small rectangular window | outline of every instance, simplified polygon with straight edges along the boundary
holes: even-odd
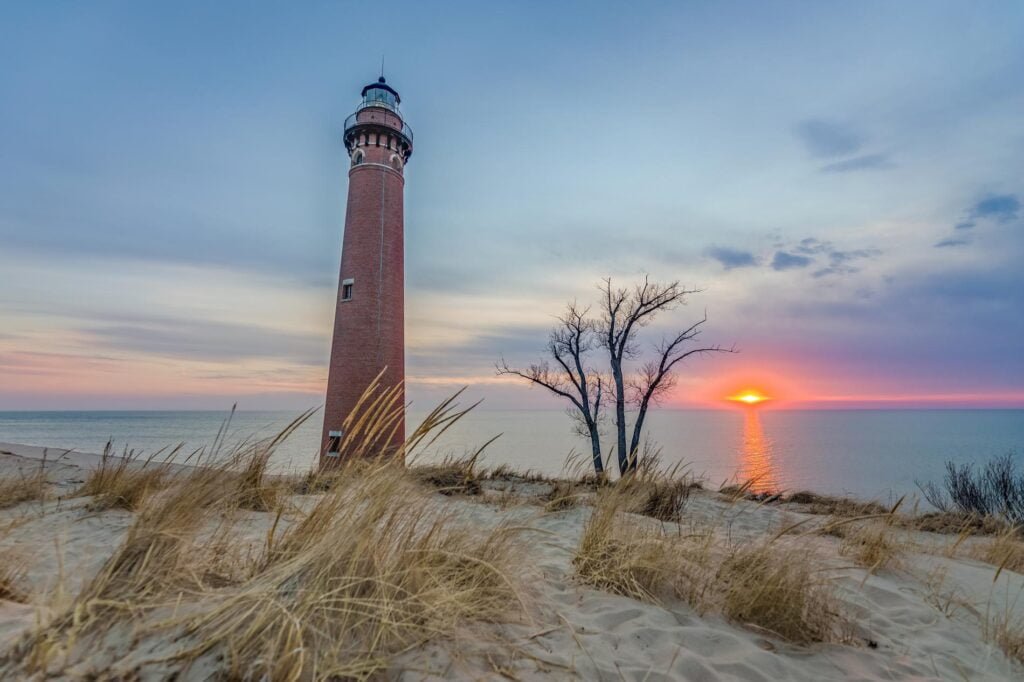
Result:
[[[336,457],[339,455],[342,436],[342,431],[329,431],[327,451],[327,456]]]
[[[352,299],[353,294],[354,280],[350,279],[347,279],[342,282],[342,295],[341,297],[343,301],[347,301]]]

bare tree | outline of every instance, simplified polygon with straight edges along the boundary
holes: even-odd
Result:
[[[604,280],[600,290],[602,294],[602,318],[595,328],[601,344],[608,352],[612,379],[615,390],[615,420],[617,440],[617,456],[620,475],[635,469],[637,453],[648,408],[672,388],[674,381],[673,369],[687,357],[712,352],[736,352],[717,345],[692,348],[686,345],[700,335],[700,327],[707,321],[707,316],[670,339],[666,338],[656,348],[657,359],[644,364],[637,374],[627,379],[624,369],[624,362],[639,357],[638,331],[649,324],[659,312],[671,310],[684,303],[687,296],[701,291],[682,287],[678,280],[664,285],[651,282],[645,275],[644,281],[632,289],[614,288],[610,278]],[[626,403],[633,403],[637,408],[637,414],[627,449]]]
[[[497,374],[518,376],[559,396],[567,399],[573,404],[569,412],[578,420],[577,431],[590,439],[595,473],[600,476],[604,474],[599,428],[602,406],[608,381],[602,374],[589,367],[586,362],[586,355],[598,345],[594,321],[589,318],[589,308],[581,308],[574,302],[569,305],[550,335],[547,350],[556,364],[555,369],[546,361],[531,365],[525,370],[511,369],[503,358],[497,365]]]
[[[687,358],[706,353],[735,352],[734,348],[694,344],[708,315],[671,337],[665,337],[654,349],[654,358],[630,373],[626,365],[629,360],[638,360],[642,355],[637,334],[661,312],[671,310],[685,303],[686,297],[701,290],[683,288],[677,280],[667,284],[652,283],[647,277],[632,289],[613,287],[611,279],[605,279],[599,288],[602,294],[600,319],[590,318],[590,308],[581,308],[573,302],[550,335],[547,349],[557,365],[552,369],[547,360],[523,370],[511,369],[503,359],[497,366],[499,375],[514,375],[525,379],[571,401],[571,414],[578,419],[580,433],[590,438],[595,471],[603,474],[599,428],[603,404],[609,400],[608,393],[614,391],[618,470],[621,475],[635,470],[648,409],[668,393],[675,384],[674,369]],[[608,351],[610,378],[587,366],[585,357],[598,346]],[[635,418],[631,434],[627,441],[627,405],[635,407]]]

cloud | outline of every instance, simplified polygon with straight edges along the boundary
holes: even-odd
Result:
[[[846,125],[837,122],[820,119],[807,119],[799,123],[796,127],[795,132],[797,136],[803,143],[811,155],[820,158],[829,158],[843,156],[855,153],[862,148],[864,141],[861,135]]]
[[[812,258],[781,251],[777,251],[774,255],[771,266],[774,270],[779,271],[806,267],[813,262]]]
[[[1015,195],[1007,194],[1005,195],[991,195],[979,201],[970,209],[969,214],[971,219],[989,218],[1002,223],[1009,222],[1016,219],[1021,208],[1021,203]]]
[[[875,248],[848,250],[838,250],[832,242],[808,237],[789,247],[787,251],[778,250],[771,264],[775,270],[781,270],[805,267],[816,261],[818,256],[823,256],[828,259],[828,264],[812,273],[813,277],[818,278],[830,275],[851,274],[860,270],[849,263],[854,261],[873,258],[881,255],[882,251]],[[783,244],[781,248],[787,248]]]
[[[756,265],[758,261],[752,253],[746,251],[725,247],[713,246],[707,249],[705,254],[722,264],[725,270]]]
[[[136,352],[148,355],[202,361],[230,361],[249,358],[273,358],[310,366],[319,366],[325,363],[328,350],[326,336],[286,332],[250,325],[170,318],[151,318],[92,326],[81,330],[94,338],[98,346],[104,350]]]
[[[955,224],[954,229],[958,231],[970,230],[976,227],[978,220],[991,220],[1001,223],[1007,223],[1017,219],[1021,208],[1021,203],[1017,196],[1012,194],[1004,194],[1002,195],[991,195],[979,200],[965,210],[966,218]],[[956,237],[952,237],[941,240],[933,246],[938,247],[947,247],[962,246],[970,243],[967,239]]]
[[[860,153],[864,147],[866,140],[864,136],[850,126],[838,122],[819,119],[810,119],[800,122],[794,131],[812,157],[831,160],[819,169],[821,173],[842,173],[866,170],[883,170],[895,167],[888,154],[880,153]]]
[[[828,173],[842,173],[863,170],[883,170],[895,167],[887,154],[867,154],[828,164],[821,168],[821,172]]]
[[[494,364],[502,358],[506,358],[511,365],[528,364],[546,356],[545,350],[549,332],[555,321],[550,315],[542,314],[534,321],[506,325],[481,331],[467,338],[451,342],[434,343],[429,346],[407,348],[407,367],[410,372],[435,376],[457,375],[466,371],[467,367],[472,367],[474,371],[493,372]],[[451,357],[459,357],[460,363],[451,363]]]
[[[840,265],[855,260],[874,258],[882,254],[882,250],[875,248],[868,248],[866,249],[860,249],[844,251],[834,250],[829,253],[830,262],[834,265]]]
[[[849,264],[854,261],[874,258],[881,255],[882,251],[875,248],[861,249],[844,251],[832,249],[829,243],[828,255],[829,259],[829,265],[813,273],[813,277],[818,278],[831,275],[859,273],[859,269]]]
[[[815,238],[804,238],[793,249],[802,254],[810,255],[824,253],[830,251],[833,247],[831,242],[821,241]]]

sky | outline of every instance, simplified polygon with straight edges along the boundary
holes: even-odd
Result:
[[[1024,407],[1024,2],[779,3],[402,3],[387,3],[5,3],[0,10],[0,396],[0,409],[243,409],[301,409],[323,401],[340,257],[348,162],[340,133],[364,86],[378,77],[381,57],[417,143],[406,173],[406,326],[408,390],[414,404],[428,404],[463,386],[487,408],[557,407],[551,397],[494,375],[495,360],[524,365],[542,358],[548,330],[567,301],[593,302],[602,277],[627,285],[646,275],[703,290],[643,332],[646,345],[708,313],[704,341],[738,347],[740,353],[690,361],[665,407],[708,407],[739,390],[756,387],[787,407]]]

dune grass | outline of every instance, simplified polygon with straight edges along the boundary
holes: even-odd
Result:
[[[120,456],[114,455],[112,443],[108,441],[102,453],[99,467],[89,471],[83,483],[74,493],[79,497],[92,497],[86,506],[92,511],[103,511],[109,509],[137,510],[151,493],[164,487],[172,460],[180,450],[180,445],[165,452],[159,451],[145,458],[138,453],[126,449]]]
[[[25,564],[22,558],[18,553],[5,549],[0,556],[0,600],[19,602],[26,602],[29,597],[24,586],[24,580],[26,572]]]
[[[748,546],[734,546],[720,566],[716,578],[716,587],[720,594],[722,612],[734,622],[756,626],[795,643],[804,644],[841,639],[839,605],[831,582],[812,567],[804,550],[771,542],[766,542]]]
[[[807,550],[799,543],[779,541],[779,537],[752,545],[718,538],[711,527],[696,525],[686,529],[679,525],[674,532],[626,513],[636,504],[633,488],[618,485],[598,495],[593,513],[585,527],[573,562],[577,579],[588,586],[629,597],[656,602],[667,597],[682,598],[700,613],[715,611],[740,624],[760,628],[797,643],[841,640],[844,622],[832,582],[807,561]]]
[[[635,471],[616,482],[615,487],[626,502],[624,510],[666,522],[678,522],[682,520],[683,513],[692,491],[698,484],[695,478],[688,473],[687,468],[682,462],[666,467],[662,466],[660,450],[653,450],[648,447],[642,457],[638,459],[638,465]]]
[[[840,550],[841,555],[852,559],[859,565],[868,569],[869,573],[898,567],[902,556],[905,552],[904,545],[895,537],[890,524],[876,521],[847,526],[848,530],[844,535]]]
[[[658,602],[662,598],[676,596],[678,584],[691,574],[685,563],[682,545],[669,538],[666,529],[629,513],[638,503],[636,493],[641,489],[634,478],[624,478],[598,489],[593,498],[593,510],[584,527],[572,562],[576,578],[585,585],[604,591],[646,601]]]
[[[46,461],[44,458],[38,467],[33,467],[30,473],[20,472],[16,475],[11,475],[0,478],[0,509],[7,509],[26,502],[45,500],[49,488],[45,468]]]
[[[889,513],[889,508],[876,501],[863,501],[845,497],[818,494],[808,491],[798,491],[785,498],[786,503],[805,505],[801,510],[806,513],[849,518]]]
[[[1024,619],[1014,618],[1011,612],[1004,612],[991,618],[983,631],[986,638],[998,646],[1006,656],[1024,665]]]
[[[235,472],[234,481],[230,491],[234,505],[239,508],[255,511],[270,511],[278,508],[283,502],[288,493],[295,489],[287,477],[269,475],[269,461],[279,445],[290,436],[315,413],[317,409],[308,409],[290,422],[277,434],[273,437],[237,446],[226,459],[228,467]],[[307,483],[316,486],[307,476]]]
[[[217,600],[216,607],[194,620],[189,630],[201,644],[186,655],[193,657],[215,649],[227,651],[226,675],[240,679],[300,679],[314,671],[325,678],[362,678],[385,668],[387,654],[401,651],[433,639],[446,637],[460,621],[497,619],[518,601],[516,589],[509,578],[516,534],[504,528],[480,534],[458,527],[439,507],[433,507],[402,470],[386,463],[348,476],[301,521],[268,546],[253,578]]]
[[[136,515],[121,544],[67,606],[20,641],[3,659],[0,673],[13,676],[69,674],[85,661],[117,672],[119,657],[138,653],[138,638],[153,637],[176,644],[152,664],[181,671],[199,663],[223,679],[365,679],[386,670],[392,657],[422,643],[453,637],[456,628],[469,621],[508,620],[520,612],[519,588],[512,563],[519,550],[519,531],[505,526],[479,530],[459,523],[402,464],[405,456],[466,412],[449,401],[432,413],[401,448],[373,457],[361,444],[390,442],[372,429],[390,430],[395,402],[371,398],[361,419],[375,427],[364,429],[350,446],[367,457],[347,460],[327,474],[309,477],[322,494],[307,511],[271,503],[266,490],[283,491],[266,472],[266,456],[274,441],[245,449],[244,457],[208,458],[188,470],[169,472],[163,486],[135,499]],[[262,541],[246,538],[235,524],[238,509],[271,511],[269,529]],[[111,462],[92,494],[118,490],[130,469]],[[130,670],[147,665],[135,659]],[[138,634],[125,639],[125,627]]]
[[[573,562],[577,578],[586,585],[615,594],[648,601],[657,601],[659,596],[672,592],[680,569],[679,555],[674,545],[663,538],[663,532],[632,520],[619,517],[628,497],[620,490],[612,490],[600,495],[590,518],[584,528]]]
[[[684,510],[694,486],[690,477],[673,470],[665,473],[644,474],[620,481],[617,485],[624,486],[632,501],[627,510],[665,522],[678,522],[682,520]]]
[[[994,516],[981,516],[976,514],[953,511],[944,512],[928,512],[911,516],[905,519],[902,525],[915,530],[940,534],[997,535],[1007,531],[1011,526],[1004,521]]]
[[[974,558],[996,566],[1001,570],[1010,570],[1024,575],[1024,544],[1021,540],[1018,529],[1012,527],[999,534],[980,542],[973,546],[970,555]]]
[[[481,481],[482,475],[477,466],[479,452],[471,455],[459,457],[448,455],[441,462],[430,464],[414,464],[410,470],[410,475],[418,481],[446,496],[459,495],[480,495],[482,491]]]
[[[1011,594],[1007,583],[1007,592],[999,606],[994,606],[993,601],[995,589],[990,597],[989,605],[982,621],[982,634],[985,639],[1000,648],[1006,656],[1024,665],[1024,618],[1020,614],[1018,605],[1021,595],[1021,591]],[[1004,566],[1000,566],[997,570],[993,585],[995,585]]]
[[[541,496],[541,501],[544,502],[544,510],[550,513],[562,511],[573,508],[579,505],[582,493],[581,486],[574,481],[568,480],[559,480],[552,483],[550,491]]]

